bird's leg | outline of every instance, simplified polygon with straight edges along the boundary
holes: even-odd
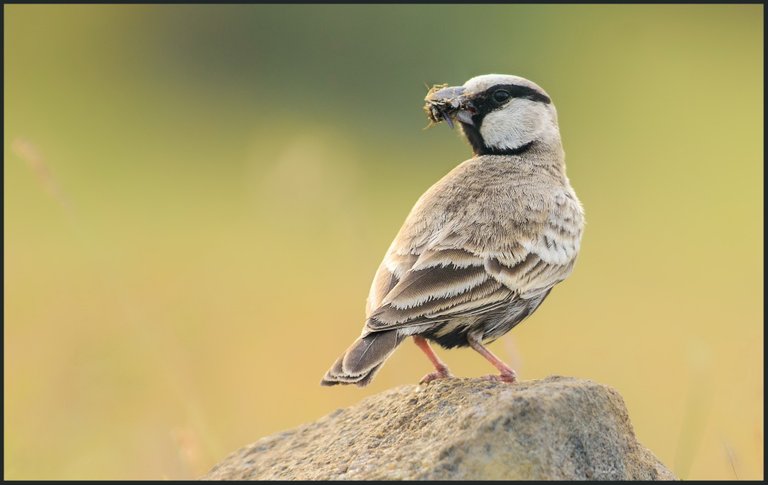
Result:
[[[416,344],[427,356],[436,369],[437,370],[424,376],[420,382],[420,384],[426,384],[436,379],[452,377],[452,375],[447,367],[434,352],[427,340],[422,337],[414,335],[413,338]]]
[[[500,375],[491,375],[486,377],[490,379],[511,383],[516,382],[516,372],[498,358],[492,352],[482,345],[479,334],[471,333],[466,336],[470,346],[484,357],[500,371]]]

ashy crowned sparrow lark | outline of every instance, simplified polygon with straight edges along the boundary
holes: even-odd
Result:
[[[367,303],[365,324],[361,335],[334,364],[322,380],[321,385],[352,384],[366,386],[397,346],[410,335],[437,369],[423,378],[422,383],[452,375],[428,344],[430,340],[445,348],[469,346],[489,360],[501,373],[490,378],[514,383],[517,374],[484,346],[502,336],[536,310],[554,286],[571,274],[579,248],[584,222],[583,209],[566,176],[564,158],[555,108],[546,92],[531,81],[516,76],[491,74],[474,77],[459,87],[434,86],[427,94],[425,111],[432,122],[458,122],[475,155],[452,170],[419,198],[388,250],[374,278]]]

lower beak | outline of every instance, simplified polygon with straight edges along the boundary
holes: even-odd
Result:
[[[472,116],[473,112],[465,109],[457,111],[455,117],[460,121],[471,126],[474,126],[474,121],[473,123]]]

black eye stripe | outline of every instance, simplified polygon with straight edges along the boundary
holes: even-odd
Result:
[[[538,91],[530,87],[511,84],[505,84],[501,85],[495,85],[472,97],[474,99],[480,102],[493,99],[493,93],[499,90],[507,91],[510,95],[510,98],[524,98],[539,102],[546,104],[550,104],[551,102],[550,98]]]

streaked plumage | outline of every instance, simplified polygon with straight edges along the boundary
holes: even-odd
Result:
[[[361,337],[342,355],[324,377],[322,385],[349,384],[367,385],[394,348],[410,335],[438,369],[424,378],[423,382],[450,375],[446,366],[430,351],[428,339],[448,348],[470,345],[501,370],[500,380],[514,381],[515,373],[481,345],[496,340],[536,310],[553,287],[571,273],[579,248],[584,222],[582,208],[565,174],[564,154],[557,124],[557,115],[548,95],[534,83],[516,76],[487,75],[474,78],[461,87],[434,87],[427,96],[425,109],[432,122],[457,120],[476,154],[449,172],[419,198],[387,252],[373,280],[366,308],[366,320]]]

